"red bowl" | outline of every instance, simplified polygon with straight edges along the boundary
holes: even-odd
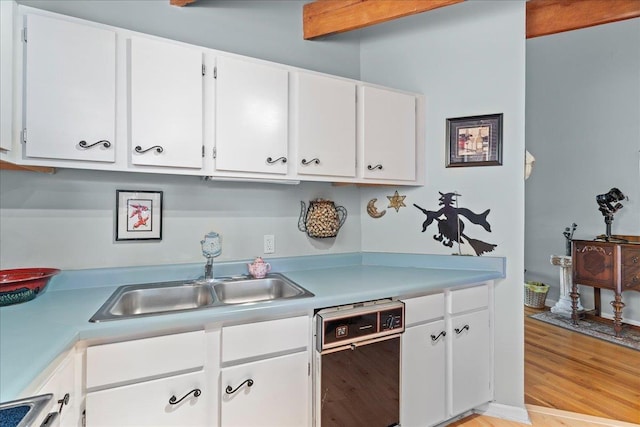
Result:
[[[22,269],[0,270],[0,306],[10,305],[25,302],[34,299],[37,295],[43,291],[52,277],[60,272],[60,269],[46,268],[26,268]]]

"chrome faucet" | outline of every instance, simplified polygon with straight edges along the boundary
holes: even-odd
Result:
[[[201,241],[202,249],[203,256],[205,256],[207,260],[205,267],[205,271],[204,278],[207,281],[214,281],[214,276],[213,261],[215,257],[219,256],[221,253],[221,238],[219,234],[215,232],[211,232],[204,236],[204,240]]]
[[[207,261],[205,267],[204,279],[209,281],[210,280],[214,280],[213,267],[213,257],[207,257]]]

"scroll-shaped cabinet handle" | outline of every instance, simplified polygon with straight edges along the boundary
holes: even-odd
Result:
[[[63,398],[58,400],[57,403],[60,404],[60,409],[59,407],[58,413],[61,414],[64,406],[67,405],[68,405],[70,398],[70,394],[68,393],[66,393]]]
[[[446,332],[445,331],[441,331],[438,335],[431,334],[431,339],[433,342],[437,341],[440,337],[444,337],[446,336]]]
[[[369,171],[376,170],[382,170],[383,168],[384,167],[380,164],[375,165],[377,166],[368,165],[367,168]]]
[[[275,159],[271,158],[273,157],[268,157],[266,160],[268,164],[273,164],[279,162],[277,161],[281,161],[284,165],[287,161],[287,158],[283,156]]]
[[[161,147],[162,146],[156,145],[143,150],[141,146],[136,146],[135,149],[136,152],[141,154],[155,149],[155,150],[157,153],[161,153],[165,150]]]
[[[181,399],[177,400],[177,398],[174,394],[169,400],[169,404],[174,405],[175,405],[181,402],[193,393],[194,397],[199,397],[201,394],[201,390],[196,388],[192,390],[183,396]]]
[[[107,140],[102,140],[95,142],[92,144],[87,143],[85,140],[81,140],[78,144],[81,148],[85,149],[89,149],[93,147],[98,145],[102,145],[105,149],[111,147],[111,143]]]
[[[638,256],[634,256],[632,259],[632,263],[637,264],[639,262],[639,258]]]
[[[234,389],[230,386],[227,386],[225,390],[226,393],[228,394],[232,394],[236,392],[239,389],[246,383],[248,387],[251,387],[254,383],[255,382],[251,379],[248,379],[244,381]]]
[[[301,162],[304,166],[308,165],[312,163],[314,163],[317,165],[321,164],[320,163],[320,161],[318,158],[314,158],[310,160],[307,161],[307,160],[303,158]]]
[[[465,330],[469,330],[470,328],[468,324],[466,325],[465,325],[461,328],[455,328],[454,330],[457,335],[458,335],[464,331]]]

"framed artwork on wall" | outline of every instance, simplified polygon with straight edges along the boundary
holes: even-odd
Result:
[[[503,113],[498,114],[453,118],[447,119],[447,148],[446,167],[487,166],[493,166],[502,165],[502,129]]]
[[[116,190],[116,241],[150,240],[154,240],[158,241],[162,239],[162,205],[163,191]]]

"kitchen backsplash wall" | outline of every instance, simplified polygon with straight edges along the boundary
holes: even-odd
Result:
[[[205,261],[201,253],[200,241],[208,231],[218,231],[222,236],[222,254],[218,261],[252,258],[256,256],[277,257],[360,251],[359,189],[352,187],[336,187],[326,183],[304,183],[297,185],[205,182],[195,177],[71,170],[60,170],[54,175],[9,171],[0,171],[0,265],[2,269],[29,266],[46,266],[66,269],[192,263]],[[115,242],[114,237],[116,189],[133,190],[161,190],[164,196],[162,238],[161,242]],[[318,197],[331,199],[348,210],[348,218],[335,239],[311,239],[297,229],[301,203]],[[276,253],[263,255],[263,237],[266,233],[274,235]]]

